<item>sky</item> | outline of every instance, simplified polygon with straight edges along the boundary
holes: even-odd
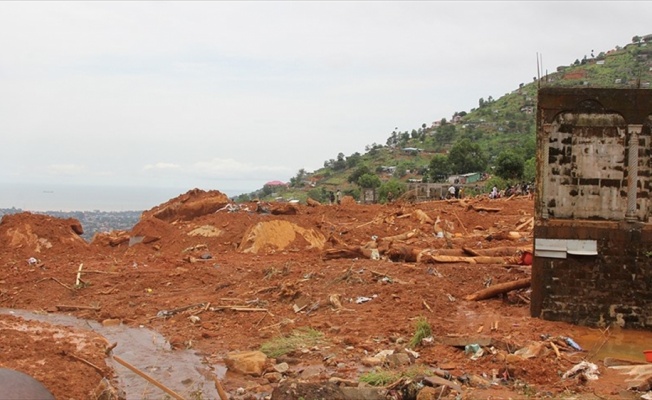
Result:
[[[197,1],[101,1],[29,2],[0,2],[0,183],[61,184],[219,190],[230,195],[252,192],[272,180],[288,181],[302,168],[309,172],[320,169],[326,160],[365,151],[367,145],[384,143],[393,130],[407,131],[476,107],[480,98],[498,98],[537,76],[537,53],[541,58],[544,73],[588,55],[628,44],[633,36],[651,34],[652,2],[566,1],[417,1]]]

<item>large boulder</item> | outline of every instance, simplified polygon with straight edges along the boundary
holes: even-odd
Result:
[[[228,353],[224,360],[226,365],[229,370],[235,372],[246,375],[262,376],[267,362],[267,356],[263,353],[259,351],[248,351],[246,352],[236,352]]]
[[[257,253],[262,250],[272,251],[285,249],[292,244],[303,247],[305,249],[316,249],[321,250],[324,246],[326,239],[320,232],[313,229],[306,229],[288,221],[280,220],[272,220],[270,221],[260,222],[249,228],[245,233],[238,249],[241,253]]]
[[[71,218],[63,219],[41,214],[35,214],[27,212],[10,215],[4,215],[0,223],[0,248],[12,249],[29,256],[35,256],[49,251],[57,253],[66,252],[79,252],[89,249],[88,243],[79,235],[84,232],[78,219]]]
[[[230,203],[229,198],[224,194],[216,190],[209,191],[205,191],[198,189],[192,189],[186,193],[170,200],[143,213],[142,219],[153,217],[168,222],[181,221],[188,221],[204,215],[213,213]]]

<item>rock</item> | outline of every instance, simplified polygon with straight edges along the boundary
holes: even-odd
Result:
[[[451,388],[459,393],[463,392],[461,387],[458,383],[436,376],[430,376],[423,379],[425,384],[435,387],[440,386],[445,386]]]
[[[321,205],[321,203],[309,197],[306,200],[306,204],[311,207],[316,207]]]
[[[416,400],[436,400],[440,398],[440,395],[441,389],[436,389],[432,387],[426,386],[424,388],[419,391],[417,395]]]
[[[530,343],[529,345],[514,352],[514,354],[522,357],[527,359],[541,356],[547,349],[545,343],[541,342]]]
[[[469,378],[469,386],[476,388],[487,388],[491,386],[491,382],[488,380],[478,375],[470,375]]]
[[[385,400],[386,398],[384,389],[369,387],[341,387],[332,382],[317,383],[313,383],[290,381],[285,381],[275,388],[271,396],[271,400],[294,400],[302,398],[309,399],[327,399],[350,400]]]
[[[276,383],[280,381],[283,377],[282,373],[276,372],[265,373],[264,378],[270,383]]]
[[[406,366],[412,364],[412,361],[407,353],[394,353],[394,354],[388,355],[386,359],[386,362],[390,368],[397,368],[402,366]]]
[[[382,365],[383,361],[381,359],[374,357],[366,357],[361,360],[362,364],[367,367],[374,367]]]
[[[310,365],[301,370],[298,376],[302,379],[306,380],[317,377],[320,375],[323,370],[323,367],[319,365]]]
[[[267,361],[267,356],[263,353],[259,351],[250,351],[246,352],[237,352],[229,353],[224,360],[227,367],[231,371],[246,375],[261,376],[264,370],[265,365]]]
[[[289,369],[289,367],[288,363],[284,362],[277,364],[273,367],[275,371],[282,374],[287,372]]]
[[[119,319],[106,319],[102,321],[102,324],[104,327],[117,326],[121,324],[121,320]]]
[[[518,355],[514,354],[507,354],[505,357],[505,361],[508,363],[517,363],[522,361],[525,360],[524,358]]]

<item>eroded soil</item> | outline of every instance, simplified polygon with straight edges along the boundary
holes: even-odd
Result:
[[[284,360],[290,367],[279,379],[313,382],[354,381],[375,368],[362,360],[385,350],[403,351],[413,337],[416,322],[423,317],[431,326],[433,340],[414,347],[419,356],[408,365],[385,365],[384,370],[399,372],[419,368],[446,370],[462,390],[446,392],[441,398],[521,398],[525,397],[590,398],[637,398],[624,374],[605,367],[596,357],[597,345],[578,351],[554,338],[594,336],[608,341],[611,332],[530,318],[528,288],[477,301],[467,301],[464,297],[492,285],[529,278],[530,268],[523,253],[532,249],[533,200],[526,197],[491,200],[484,198],[418,203],[397,202],[389,205],[359,205],[347,198],[341,205],[310,206],[286,203],[233,205],[221,192],[193,190],[146,212],[132,231],[101,234],[88,243],[79,238],[78,222],[25,213],[4,217],[0,225],[0,307],[47,313],[63,313],[94,321],[147,327],[162,334],[173,349],[191,349],[203,357],[206,368],[218,368],[228,352],[255,350],[270,340],[307,326],[323,333],[323,342],[268,361],[267,370]],[[58,399],[96,399],[103,377],[116,384],[116,374],[106,357],[111,343],[93,332],[26,320],[6,314],[0,316],[0,366],[24,371],[44,383]],[[264,398],[278,386],[279,375],[254,376],[214,371],[231,398]],[[600,379],[562,378],[564,373],[585,359],[599,366]],[[464,344],[485,340],[485,354],[475,360],[464,351]],[[163,392],[153,392],[146,398],[166,398]],[[514,355],[520,348],[533,350],[525,356]]]

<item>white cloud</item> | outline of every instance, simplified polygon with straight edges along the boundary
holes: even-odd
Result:
[[[159,162],[159,163],[152,164],[148,164],[143,167],[144,170],[174,170],[179,169],[182,167],[180,165],[172,163]]]

